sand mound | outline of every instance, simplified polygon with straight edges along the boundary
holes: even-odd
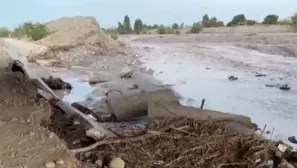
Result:
[[[59,19],[51,21],[46,24],[47,28],[52,32],[50,35],[39,41],[43,45],[56,48],[70,48],[82,45],[86,45],[91,46],[96,49],[106,50],[110,50],[114,48],[119,44],[109,36],[102,32],[95,18],[91,17],[64,17]]]
[[[1,134],[0,145],[0,149],[1,153],[0,158],[0,167],[11,168],[21,168],[28,167],[32,168],[43,167],[46,162],[62,159],[65,163],[62,167],[72,168],[76,168],[75,165],[76,160],[75,158],[66,147],[63,141],[62,141],[54,134],[41,125],[45,124],[49,121],[51,113],[51,108],[49,103],[37,98],[37,89],[24,75],[19,72],[4,72],[0,71],[0,130]]]

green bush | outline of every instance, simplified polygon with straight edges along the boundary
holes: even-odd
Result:
[[[166,34],[166,29],[164,25],[160,25],[158,28],[158,34]]]
[[[18,38],[27,37],[35,41],[39,40],[51,33],[50,32],[46,27],[46,26],[37,22],[36,23],[28,22],[27,22],[22,25],[21,25],[16,28],[15,28],[13,32],[11,32],[11,36],[14,37]]]
[[[175,29],[171,26],[168,26],[160,25],[158,28],[158,34],[176,34],[176,31],[179,31]]]
[[[165,33],[168,34],[174,34],[174,32],[175,32],[173,28],[168,26],[169,27],[165,27]]]
[[[297,13],[296,13],[291,17],[291,21],[292,27],[296,33],[297,31]]]
[[[246,24],[249,25],[255,25],[257,22],[254,20],[246,20]]]
[[[0,37],[9,37],[10,32],[9,29],[8,29],[5,27],[1,27],[0,30]]]
[[[181,34],[180,30],[176,30],[175,33],[176,35],[180,35]]]
[[[202,30],[203,29],[201,23],[197,22],[193,24],[190,30],[190,33],[200,33]]]

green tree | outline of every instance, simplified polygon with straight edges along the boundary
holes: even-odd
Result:
[[[209,21],[209,17],[208,14],[205,14],[202,19],[202,22]]]
[[[49,31],[44,24],[41,24],[37,22],[37,23],[26,22],[23,26],[22,26],[27,37],[28,37],[35,41],[38,40],[39,40],[46,36],[50,33]]]
[[[184,24],[185,23],[181,23],[179,27],[181,29],[183,29],[185,27]]]
[[[130,31],[132,28],[131,27],[130,18],[127,14],[124,18],[124,23],[123,24],[124,28],[126,31]]]
[[[297,13],[295,13],[291,18],[291,22],[293,25],[297,25]]]
[[[119,34],[124,34],[124,27],[122,23],[118,22],[118,25],[117,30]]]
[[[202,27],[201,23],[197,22],[195,24],[194,22],[190,30],[190,33],[200,33],[202,31]]]
[[[262,23],[268,25],[277,24],[278,20],[279,17],[277,15],[273,14],[268,14],[270,15],[267,15],[264,19]]]
[[[158,34],[166,34],[166,29],[164,25],[160,25],[158,28]]]
[[[153,27],[153,29],[157,29],[159,26],[156,24],[154,24]]]
[[[10,33],[9,29],[8,29],[5,27],[1,27],[0,30],[0,37],[8,37]]]
[[[246,19],[244,14],[239,14],[235,16],[234,16],[231,22],[231,25],[241,25],[245,23]]]
[[[175,22],[172,26],[173,29],[178,29],[179,27],[180,26],[176,23]]]
[[[141,20],[139,19],[137,19],[134,23],[134,31],[138,34],[140,34],[143,29],[143,24]]]

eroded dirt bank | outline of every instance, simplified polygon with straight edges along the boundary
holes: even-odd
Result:
[[[267,124],[267,130],[275,130],[273,137],[276,138],[287,139],[287,137],[297,134],[295,130],[297,117],[294,112],[297,107],[295,99],[297,92],[297,70],[296,66],[297,62],[295,48],[291,48],[297,43],[297,35],[289,33],[285,34],[211,34],[171,36],[129,36],[125,37],[126,41],[131,41],[131,47],[135,49],[146,66],[155,70],[155,76],[159,79],[170,84],[174,84],[174,88],[185,98],[182,103],[200,107],[201,99],[206,99],[205,108],[247,115],[262,128]],[[289,84],[292,88],[288,91],[283,91],[276,87],[268,87],[279,84]],[[239,78],[235,81],[229,81],[228,77],[233,75]]]

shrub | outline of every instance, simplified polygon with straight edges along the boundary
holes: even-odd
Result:
[[[193,24],[190,30],[190,33],[200,33],[202,30],[203,29],[201,23],[197,22]]]
[[[178,29],[179,27],[180,26],[176,23],[175,22],[172,26],[173,29]]]
[[[9,29],[5,28],[7,27],[4,27],[0,28],[0,37],[9,37],[10,32]]]
[[[264,17],[263,24],[269,25],[273,24],[277,24],[279,16],[278,18],[278,16],[274,14],[269,14],[271,15],[267,15],[265,18]]]
[[[158,34],[166,34],[166,29],[164,25],[160,25],[158,28]]]
[[[32,39],[32,40],[36,41],[41,39],[49,34],[50,34],[50,32],[46,27],[46,26],[37,22],[35,23],[27,22],[20,26],[19,26],[16,28],[14,30],[11,34],[12,38],[13,37],[21,38],[25,36]]]
[[[296,13],[291,17],[291,21],[292,27],[296,33],[297,31],[297,13]]]
[[[140,34],[143,29],[143,24],[141,20],[139,19],[137,19],[134,24],[134,31],[138,34]]]
[[[175,32],[173,28],[168,26],[169,27],[165,27],[165,34],[174,34]]]
[[[176,35],[180,35],[181,34],[180,30],[176,30],[175,33]]]
[[[255,25],[256,23],[256,21],[254,20],[246,20],[246,24],[249,25]]]
[[[26,33],[27,37],[29,37],[33,40],[36,41],[41,39],[49,34],[49,32],[45,25],[37,23],[35,24],[31,27],[28,29]]]
[[[229,27],[233,25],[243,25],[241,24],[245,23],[246,19],[244,14],[239,14],[235,16],[234,16],[230,24],[231,24]]]

